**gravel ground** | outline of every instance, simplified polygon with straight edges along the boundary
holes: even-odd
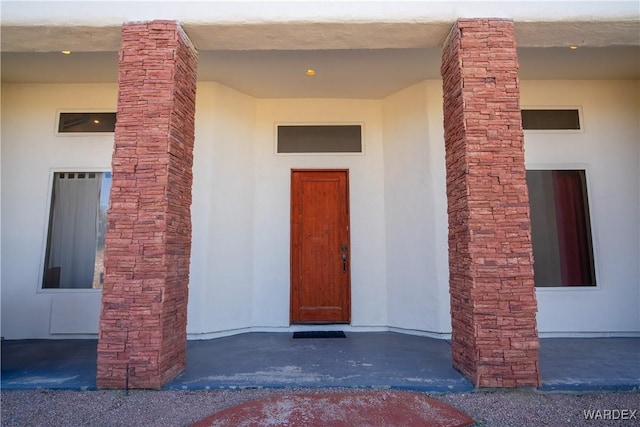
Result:
[[[348,392],[352,390],[324,389],[253,389],[255,390],[191,391],[88,391],[83,392],[42,390],[28,391],[1,391],[1,426],[184,426],[204,418],[213,413],[251,400],[284,394],[303,393],[324,393],[334,391]],[[502,391],[430,395],[435,398],[461,410],[477,421],[475,426],[640,426],[640,393],[607,393],[561,394],[514,390]],[[633,420],[585,420],[584,410],[600,410],[602,418],[608,414],[603,411],[611,410],[609,418],[633,415]]]

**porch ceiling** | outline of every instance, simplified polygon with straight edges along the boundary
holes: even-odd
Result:
[[[440,78],[440,48],[451,26],[451,22],[315,23],[303,23],[202,25],[184,23],[183,27],[199,51],[200,57],[198,75],[199,81],[216,81],[253,96],[264,98],[380,98],[425,79]],[[609,21],[605,22],[516,22],[516,35],[519,46],[520,74],[521,79],[640,79],[640,21]],[[120,28],[115,26],[100,27],[26,26],[2,25],[2,39],[1,77],[4,82],[47,83],[111,83],[117,81],[117,65]],[[303,73],[309,68],[316,69],[316,75],[310,78]],[[61,55],[63,49],[73,49],[72,55]],[[581,46],[576,50],[569,50],[570,45]]]

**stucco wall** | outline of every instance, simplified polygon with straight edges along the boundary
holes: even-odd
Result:
[[[440,81],[430,80],[414,85],[386,98],[383,103],[385,197],[387,257],[387,276],[389,325],[400,330],[416,330],[437,333],[450,333],[447,255],[447,206],[445,190],[444,147],[442,129],[442,85]]]
[[[537,327],[541,333],[606,332],[640,331],[640,295],[639,248],[640,188],[639,165],[640,135],[640,110],[638,92],[639,81],[526,81],[521,83],[521,107],[569,106],[581,108],[583,130],[579,132],[541,132],[525,131],[525,155],[528,168],[586,168],[596,269],[597,287],[574,289],[569,288],[537,289],[539,310]]]
[[[194,178],[192,216],[193,220],[193,237],[188,310],[188,333],[193,336],[213,332],[230,331],[250,327],[252,316],[253,262],[253,220],[254,178],[253,153],[256,99],[217,83],[200,83],[198,87],[196,109],[196,139],[194,151]]]
[[[30,1],[38,7],[26,7],[19,1],[7,1],[3,8],[4,19],[10,24],[37,23],[111,25],[120,25],[122,21],[165,19],[168,15],[182,21],[199,23],[218,22],[234,23],[239,21],[243,23],[296,21],[311,22],[330,20],[369,22],[395,22],[405,20],[415,21],[440,22],[461,17],[494,17],[526,20],[555,21],[566,19],[589,18],[613,19],[633,17],[636,11],[632,1],[613,1],[606,5],[599,2],[587,1],[551,2],[543,8],[529,2],[486,2],[482,3],[446,0],[438,1],[428,1],[428,8],[421,2],[406,2],[399,4],[371,1],[364,7],[356,3],[337,1],[295,1],[295,7],[274,7],[273,2],[256,2],[248,7],[241,2],[211,1],[206,4],[196,1],[178,3],[161,1],[152,8],[142,2],[125,2],[105,15],[103,8],[77,1],[63,7],[56,1]]]
[[[84,334],[97,332],[101,292],[97,290],[41,290],[41,284],[53,171],[109,171],[111,167],[111,154],[113,146],[113,134],[89,136],[56,136],[56,110],[116,111],[117,86],[108,84],[92,85],[52,85],[2,84],[2,169],[2,229],[2,336],[6,338],[45,338],[51,333]]]
[[[352,265],[352,325],[441,334],[450,332],[444,180],[444,147],[442,135],[442,82],[435,80],[419,83],[382,100],[292,99],[256,99],[216,83],[199,83],[197,97],[192,252],[188,331],[191,338],[243,331],[287,329],[289,324],[289,199],[291,168],[346,168],[350,169]],[[580,106],[585,130],[577,133],[524,133],[527,167],[583,167],[587,168],[598,285],[595,289],[538,289],[538,327],[541,334],[627,333],[640,331],[639,262],[640,170],[640,84],[636,81],[524,81],[521,85],[523,106]],[[2,336],[6,338],[35,338],[81,336],[97,332],[100,290],[40,290],[52,170],[110,170],[113,136],[55,136],[56,110],[116,110],[117,85],[2,84],[1,230],[2,246]],[[361,155],[274,155],[274,127],[274,123],[358,122],[364,124],[365,153]]]

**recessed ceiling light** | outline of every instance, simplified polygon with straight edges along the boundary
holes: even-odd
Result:
[[[100,122],[100,120],[98,119],[94,119],[93,122],[95,124],[99,124]]]
[[[316,71],[313,69],[307,69],[305,73],[307,74],[305,75],[312,76],[316,74]]]
[[[61,53],[67,55],[71,54],[71,50],[62,50]]]
[[[578,48],[578,46],[576,45],[571,45],[569,48],[572,50],[577,50]]]

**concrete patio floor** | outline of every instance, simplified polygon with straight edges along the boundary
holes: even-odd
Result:
[[[474,386],[451,366],[450,346],[448,341],[390,332],[347,332],[347,338],[311,339],[293,339],[291,333],[249,333],[209,340],[187,342],[187,369],[163,388],[174,390],[311,387],[385,388],[431,392],[467,392]],[[555,338],[541,339],[540,360],[542,391],[631,391],[640,389],[640,338]],[[96,389],[96,340],[3,340],[1,344],[1,386],[2,390],[49,389],[90,390]]]

